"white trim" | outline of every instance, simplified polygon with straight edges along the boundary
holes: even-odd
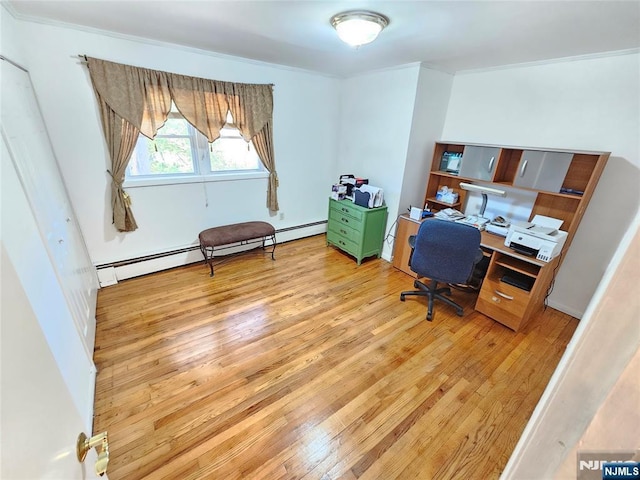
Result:
[[[126,265],[115,267],[115,281],[136,277],[172,268],[195,263],[203,263],[203,271],[206,270],[208,276],[208,268],[204,264],[204,260],[201,252],[197,247],[195,249],[161,257],[142,261]],[[281,232],[276,232],[276,236],[277,244],[312,236],[322,234],[326,232],[327,224],[323,223]],[[227,255],[256,247],[243,245],[229,248],[218,255]],[[276,261],[278,258],[278,246],[276,246],[275,253]],[[196,245],[188,245],[181,248],[191,248]],[[272,245],[268,240],[266,245]],[[265,258],[270,258],[270,256],[265,255]]]
[[[351,74],[346,74],[340,77],[342,79],[353,79],[358,77],[381,73],[389,72],[407,69],[414,68],[421,68],[422,64],[421,62],[412,62],[403,64],[385,67],[377,68],[366,70]]]
[[[490,72],[508,69],[516,69],[530,67],[541,66],[553,64],[596,59],[619,56],[636,54],[640,53],[640,48],[632,48],[630,49],[594,53],[565,57],[560,57],[551,59],[534,61],[494,66],[495,67],[489,67],[473,69],[462,69],[455,72],[455,75],[463,75]]]
[[[87,412],[82,412],[83,416],[83,421],[87,432],[93,432],[94,414],[95,393],[97,368],[92,360],[91,363],[89,374],[90,379],[89,384],[90,389],[88,393],[89,399],[88,398]]]
[[[123,185],[124,188],[136,188],[154,186],[197,183],[203,183],[245,180],[269,178],[269,173],[265,171],[255,172],[256,171],[246,172],[220,173],[208,175],[190,175],[180,176],[160,175],[151,177],[147,176],[143,177],[126,179]]]
[[[289,71],[306,73],[336,79],[345,79],[407,67],[417,66],[453,75],[462,75],[489,72],[499,70],[546,65],[550,64],[593,59],[640,53],[640,48],[635,48],[565,57],[495,66],[475,69],[464,69],[456,70],[422,61],[417,61],[394,66],[368,70],[351,74],[332,74],[321,71],[263,61],[191,47],[173,43],[154,40],[136,36],[44,18],[21,14],[17,12],[11,3],[1,1],[0,5],[16,20],[81,31],[88,33],[107,36],[118,39],[179,50],[192,53],[254,65],[271,67]]]
[[[113,267],[108,267],[106,268],[97,269],[97,273],[99,281],[100,287],[104,287],[114,285],[118,283],[116,275],[115,268]]]
[[[584,315],[585,312],[574,309],[556,301],[553,301],[549,299],[548,304],[549,307],[571,316],[580,320]]]
[[[325,72],[258,60],[193,47],[126,34],[61,21],[21,14],[8,2],[2,2],[0,3],[16,20],[61,28],[75,30],[91,34],[102,35],[121,40],[130,41],[161,47],[179,50],[189,53],[199,54],[221,59],[236,61],[247,64],[270,67],[283,70],[323,76],[329,78],[344,78],[339,75],[329,74]],[[76,56],[72,57],[77,60]],[[77,52],[81,54],[85,52]]]

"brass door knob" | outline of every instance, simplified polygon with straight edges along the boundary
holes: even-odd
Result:
[[[88,452],[91,448],[95,448],[98,454],[98,458],[95,465],[96,474],[101,476],[106,473],[109,460],[108,437],[106,431],[88,438],[84,432],[80,433],[77,440],[77,459],[82,463],[85,459]]]

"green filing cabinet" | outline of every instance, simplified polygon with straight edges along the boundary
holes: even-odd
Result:
[[[355,257],[359,266],[364,258],[375,255],[380,259],[387,217],[387,207],[367,208],[359,206],[349,200],[339,200],[329,199],[329,212],[327,232],[327,244],[332,244]]]

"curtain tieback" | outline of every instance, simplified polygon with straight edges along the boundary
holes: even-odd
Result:
[[[274,182],[275,186],[278,187],[279,185],[279,180],[276,172],[274,171],[273,171],[269,173],[270,180]]]
[[[129,195],[126,191],[124,191],[122,182],[119,181],[115,178],[110,170],[107,170],[107,172],[111,177],[115,188],[118,193],[122,198],[125,205],[125,206],[130,207],[131,205],[131,199]]]

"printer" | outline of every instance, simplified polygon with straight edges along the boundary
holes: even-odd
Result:
[[[531,222],[516,222],[512,223],[505,239],[505,245],[510,248],[519,253],[530,256],[534,256],[541,261],[548,262],[560,254],[567,237],[567,232],[558,229],[563,222],[559,220],[537,214]]]

